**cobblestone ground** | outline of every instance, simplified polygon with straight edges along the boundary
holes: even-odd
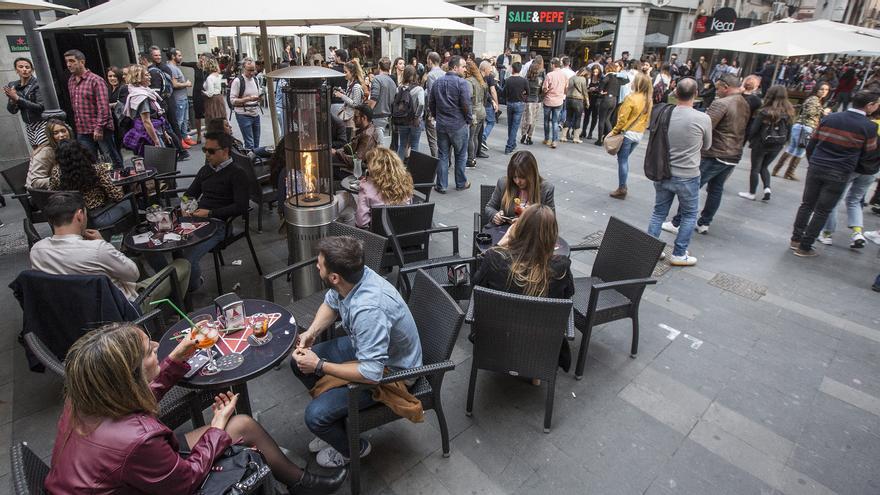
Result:
[[[727,184],[722,206],[708,235],[695,235],[689,251],[700,259],[697,267],[669,269],[646,293],[641,309],[641,341],[638,359],[629,359],[630,322],[609,323],[595,329],[582,382],[564,373],[558,378],[552,432],[542,433],[544,389],[512,377],[480,373],[473,417],[464,416],[471,348],[465,328],[452,356],[458,367],[445,378],[443,396],[452,438],[451,458],[441,457],[439,431],[433,414],[421,425],[401,421],[368,433],[374,451],[364,462],[364,492],[376,494],[518,493],[687,494],[880,494],[880,320],[877,313],[878,295],[869,288],[879,268],[877,245],[850,251],[846,232],[838,231],[833,246],[820,246],[821,256],[811,259],[794,258],[788,249],[788,237],[803,183],[774,179],[771,202],[747,201],[735,195],[747,187],[748,153]],[[543,176],[554,184],[561,235],[572,243],[604,227],[611,214],[646,229],[653,204],[653,186],[641,173],[644,143],[633,154],[628,199],[620,201],[607,197],[616,184],[616,161],[587,141],[582,145],[562,144],[555,151],[538,144],[528,147],[538,158]],[[20,309],[9,291],[0,303],[5,319],[0,361],[0,455],[5,456],[10,442],[26,441],[48,461],[61,400],[62,385],[55,376],[29,373],[16,336],[21,326]],[[301,418],[309,396],[285,365],[251,383],[251,397],[256,417],[299,462],[316,465],[307,454],[308,433]],[[503,119],[489,138],[491,156],[468,173],[472,189],[435,196],[435,222],[458,226],[461,246],[471,243],[472,212],[478,210],[479,184],[493,184],[507,167],[502,150],[507,126]],[[12,202],[1,212],[7,225],[0,233],[0,271],[9,281],[28,264],[20,226],[22,212]],[[223,268],[227,286],[240,281],[242,295],[260,297],[263,289],[243,242],[225,257],[243,264]],[[271,214],[262,234],[255,235],[258,253],[266,271],[282,268],[287,259],[286,243],[276,232],[278,219]],[[199,307],[208,303],[215,292],[210,258],[203,260],[207,284],[195,301]],[[590,274],[593,254],[579,253],[572,260],[576,275]],[[0,491],[9,490],[9,464],[0,458]],[[451,250],[449,237],[431,242],[438,256]],[[202,161],[198,151],[181,168],[192,173]],[[877,229],[880,217],[866,215],[866,229]]]

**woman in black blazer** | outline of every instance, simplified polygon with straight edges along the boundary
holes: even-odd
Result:
[[[500,225],[518,216],[525,207],[532,204],[542,204],[551,208],[555,214],[554,193],[554,186],[543,179],[539,173],[536,159],[530,151],[518,151],[512,155],[507,168],[507,175],[498,179],[497,184],[489,201],[484,207],[484,214],[493,224]]]

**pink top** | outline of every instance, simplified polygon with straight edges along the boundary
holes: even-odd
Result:
[[[544,96],[543,105],[551,107],[557,107],[562,105],[564,100],[568,82],[568,78],[562,70],[556,69],[546,75],[543,85]]]
[[[360,228],[368,228],[371,223],[371,207],[376,206],[382,206],[386,204],[385,200],[374,184],[369,179],[362,179],[360,182],[360,188],[357,197],[357,205],[355,217],[356,226]],[[412,200],[411,198],[402,204],[411,204]]]

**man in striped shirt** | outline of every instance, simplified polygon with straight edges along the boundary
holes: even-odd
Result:
[[[68,50],[64,55],[66,65],[72,76],[68,80],[68,88],[70,99],[74,114],[75,131],[77,135],[77,140],[91,151],[96,158],[98,148],[111,159],[115,168],[122,168],[123,164],[121,154],[115,143],[113,122],[110,113],[107,85],[103,79],[86,68],[84,54],[78,50]]]
[[[846,111],[832,114],[822,119],[806,150],[809,166],[805,183],[802,202],[796,215],[790,247],[798,257],[812,257],[818,255],[813,245],[831,210],[837,203],[845,190],[850,176],[861,165],[878,159],[877,124],[866,117],[875,112],[880,104],[880,94],[867,91],[861,91],[852,98],[852,108]]]

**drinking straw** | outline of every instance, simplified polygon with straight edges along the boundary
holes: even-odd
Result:
[[[164,302],[168,304],[183,318],[191,325],[191,328],[195,328],[196,326],[194,322],[169,299],[163,299],[154,301],[149,304],[154,305]]]

